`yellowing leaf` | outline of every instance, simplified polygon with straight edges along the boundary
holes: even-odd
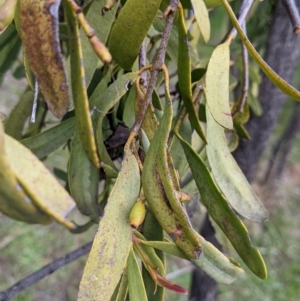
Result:
[[[203,0],[191,0],[191,2],[193,6],[195,18],[200,30],[202,36],[205,43],[207,43],[209,41],[210,37],[210,24],[208,12],[205,4]]]
[[[0,35],[12,21],[14,17],[15,9],[16,5],[18,0],[8,0],[4,1],[1,1],[0,4]]]
[[[12,169],[16,176],[18,181],[36,206],[42,211],[49,215],[58,222],[69,229],[74,229],[75,225],[64,218],[69,211],[74,207],[75,203],[67,192],[44,165],[32,154],[30,150],[25,147],[20,143],[9,136],[5,135],[5,143],[7,156]]]
[[[229,129],[233,129],[233,124],[229,102],[229,58],[230,60],[229,51],[229,41],[227,41],[217,47],[213,52],[208,64],[206,75],[206,83],[205,90],[206,100],[211,113],[214,119],[222,126]]]
[[[230,204],[239,214],[248,219],[258,222],[260,222],[267,219],[267,211],[256,196],[247,180],[229,151],[224,133],[224,129],[215,122],[208,109],[206,109],[207,129],[207,134],[208,144],[206,148],[209,162],[215,179],[218,185],[224,194]]]
[[[4,214],[14,219],[25,222],[30,223],[34,223],[47,224],[51,222],[51,218],[46,215],[42,213],[32,204],[19,185],[16,177],[10,165],[8,160],[4,133],[2,126],[2,122],[0,122],[0,176],[1,180],[0,185],[0,211]]]
[[[124,270],[129,253],[132,246],[131,234],[132,230],[129,223],[129,213],[139,195],[140,181],[140,174],[138,165],[136,159],[128,145],[125,148],[125,156],[123,160],[123,165],[109,198],[106,206],[104,216],[99,225],[99,229],[95,237],[94,242],[85,267],[79,290],[78,301],[92,301],[90,300],[105,301],[110,300]]]

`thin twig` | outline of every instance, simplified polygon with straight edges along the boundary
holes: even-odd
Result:
[[[81,256],[88,253],[90,250],[93,242],[90,242],[56,260],[37,271],[33,273],[27,277],[21,280],[6,290],[0,293],[0,301],[6,301],[10,300],[35,283],[39,281],[48,275],[54,272],[60,268],[66,265],[75,260]]]
[[[243,24],[248,13],[252,5],[253,1],[254,0],[243,0],[243,1],[240,7],[238,14],[237,13],[239,24]],[[236,37],[237,33],[237,32],[235,28],[236,27],[232,27],[232,28],[227,36],[231,36],[234,38]]]
[[[285,7],[287,11],[291,22],[293,27],[293,31],[295,34],[299,34],[300,32],[300,18],[299,11],[295,2],[295,0],[282,0],[282,2]]]
[[[152,66],[150,73],[150,78],[145,96],[144,101],[144,105],[141,109],[132,128],[132,131],[138,133],[142,123],[148,107],[150,103],[152,98],[152,94],[154,90],[156,81],[159,73],[164,63],[165,55],[169,38],[173,24],[173,21],[175,16],[175,12],[178,6],[178,0],[170,0],[169,6],[165,14],[166,16],[166,22],[164,30],[162,34],[161,44],[160,45],[156,59]]]

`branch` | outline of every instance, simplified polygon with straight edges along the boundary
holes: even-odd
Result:
[[[10,300],[29,287],[35,283],[46,277],[48,275],[54,272],[60,268],[66,265],[75,260],[81,256],[88,253],[90,250],[92,245],[92,241],[65,255],[49,264],[13,285],[13,286],[2,292],[0,292],[0,301],[6,301]]]
[[[238,20],[239,24],[243,24],[248,13],[252,5],[253,1],[254,0],[243,0],[243,1],[240,7],[239,11],[237,15],[238,15]],[[231,36],[235,38],[237,34],[236,28],[234,27],[232,27],[228,36]]]
[[[291,22],[293,27],[293,31],[295,34],[299,34],[300,32],[300,17],[299,13],[295,0],[283,0],[282,2],[287,11]]]
[[[140,128],[146,112],[152,98],[152,94],[154,90],[156,81],[159,73],[164,63],[165,55],[169,38],[173,24],[174,19],[176,10],[178,6],[178,0],[170,0],[170,3],[164,15],[166,18],[166,22],[164,30],[162,34],[162,38],[161,42],[156,59],[152,66],[150,73],[150,78],[147,90],[144,99],[144,105],[141,109],[132,128],[131,132],[138,132]]]
[[[139,54],[139,70],[147,65],[147,52],[145,38],[141,46],[141,48]],[[141,81],[140,83],[145,90],[147,89],[148,81],[148,75],[146,71],[142,73],[140,77]]]

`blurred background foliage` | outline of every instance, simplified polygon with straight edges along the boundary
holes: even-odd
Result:
[[[219,301],[240,300],[267,300],[286,301],[299,300],[300,290],[300,143],[300,137],[296,130],[294,134],[293,145],[288,151],[286,166],[282,173],[273,172],[266,182],[266,173],[270,161],[279,164],[274,157],[272,151],[278,140],[284,132],[295,109],[295,103],[291,100],[287,100],[277,127],[267,148],[262,158],[253,184],[255,189],[269,212],[269,220],[263,225],[259,224],[247,223],[252,236],[253,244],[259,248],[266,262],[269,273],[268,279],[264,281],[257,278],[249,272],[229,286],[220,286]],[[92,240],[97,230],[96,225],[83,234],[72,235],[56,223],[45,227],[38,225],[27,225],[0,215],[0,291],[9,287],[19,280],[61,256]],[[32,300],[55,301],[67,301],[76,300],[79,282],[81,278],[86,256],[84,256],[37,283],[14,299],[18,301]],[[22,65],[22,58],[20,52],[20,46],[16,40],[9,58],[14,64],[3,64],[0,53],[0,78],[1,88],[0,111],[8,116],[10,112],[27,86]],[[275,1],[266,0],[262,2],[256,2],[250,14],[247,29],[249,38],[260,53],[264,53],[267,31],[270,21],[270,15]],[[210,13],[212,29],[211,39],[207,46],[201,46],[193,45],[195,51],[202,59],[204,66],[214,48],[224,37],[230,27],[229,18],[221,6]],[[190,274],[192,267],[189,263],[179,259],[169,258],[168,268],[169,278],[188,289],[191,280]],[[44,162],[52,170],[56,168],[66,171],[67,165],[67,149],[61,148],[46,158]],[[232,59],[235,63],[234,69],[238,72],[241,55],[240,43],[238,39],[231,46]],[[256,98],[260,77],[257,66],[250,60],[250,66],[252,81],[256,86],[253,93]],[[167,292],[166,300],[182,301],[187,300],[187,296],[181,296],[171,292]],[[75,209],[71,214],[70,218],[80,222],[86,221]],[[203,218],[202,214],[196,214],[192,219],[196,228],[200,226]],[[227,244],[224,248],[225,254],[235,253]],[[233,6],[237,11],[240,1],[234,1]],[[52,125],[54,121],[48,118],[45,124]],[[296,79],[300,78],[300,70],[297,71]],[[264,113],[259,111],[259,103],[255,103],[258,107],[256,113]],[[188,205],[193,208],[193,204]]]

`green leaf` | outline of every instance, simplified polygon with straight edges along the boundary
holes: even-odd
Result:
[[[18,181],[26,193],[31,199],[34,204],[42,211],[50,216],[59,223],[69,229],[73,229],[77,226],[65,219],[65,217],[75,205],[74,201],[62,186],[37,157],[32,154],[32,152],[20,143],[9,136],[5,134],[5,143],[7,156],[11,167]]]
[[[237,146],[238,148],[239,141],[239,137],[235,131],[231,131],[229,135],[228,148],[230,152],[231,153],[236,150]]]
[[[229,207],[226,200],[216,185],[208,169],[202,160],[186,141],[184,141],[177,133],[177,136],[181,142],[191,169],[193,175],[201,195],[201,201],[206,207],[209,214],[222,230],[228,238],[239,255],[254,274],[263,279],[267,277],[266,267],[259,251],[252,247],[246,227],[242,222]]]
[[[66,143],[71,138],[74,133],[75,129],[75,118],[71,117],[52,128],[29,138],[19,141],[34,153],[38,158],[42,158],[50,154]]]
[[[251,55],[254,59],[261,69],[275,86],[277,87],[284,93],[295,100],[300,101],[300,92],[290,85],[284,80],[275,72],[273,70],[261,57],[257,52],[243,31],[236,18],[230,6],[226,0],[221,0],[226,10],[242,41]]]
[[[233,119],[234,125],[237,124],[244,124],[248,122],[250,115],[249,107],[248,102],[246,102],[243,108],[243,112],[238,112],[234,118]],[[233,107],[232,110],[232,111],[236,111],[235,110],[239,104],[239,103],[236,102]],[[248,96],[247,99],[248,101]]]
[[[135,85],[133,85],[130,87],[129,94],[128,92],[123,112],[123,117],[122,119],[126,126],[130,128],[132,127],[135,121],[135,114],[132,113],[135,111],[135,106],[136,90]]]
[[[144,1],[136,0],[127,0],[125,4],[122,8],[117,19],[117,20],[112,29],[109,40],[109,49],[115,61],[125,70],[131,70],[140,50],[141,45],[158,11],[161,1],[161,0]]]
[[[214,8],[218,6],[222,5],[222,0],[204,0],[204,2],[207,8]],[[234,0],[229,0],[229,2],[233,1]]]
[[[0,65],[0,74],[3,74],[7,72],[16,62],[21,49],[21,44],[22,44],[21,40],[17,35],[16,38],[11,40],[11,43],[7,46],[9,47],[5,47],[6,53],[3,53],[1,49],[1,59],[5,58],[4,62]]]
[[[233,124],[229,102],[229,62],[230,58],[229,54],[229,48],[230,42],[226,41],[217,47],[213,52],[208,64],[206,75],[205,86],[205,90],[206,100],[211,113],[214,119],[222,126],[229,129],[233,129]]]
[[[246,218],[257,222],[261,222],[267,219],[267,212],[263,205],[255,194],[247,180],[229,151],[223,128],[215,122],[210,113],[208,108],[206,109],[207,127],[207,134],[208,144],[206,148],[209,163],[216,181],[221,190],[232,207],[236,211],[241,215]]]
[[[182,178],[186,172],[188,168],[188,163],[185,157],[183,149],[180,142],[175,135],[172,140],[172,143],[170,148],[170,152],[173,159],[174,165],[179,174],[179,178]],[[180,128],[180,133],[183,137],[185,139],[190,142],[191,142],[191,138],[193,130],[190,125],[191,124],[187,121],[183,121]]]
[[[168,153],[168,145],[169,133],[171,129],[173,113],[173,110],[166,79],[165,84],[165,93],[166,97],[165,104],[165,108],[163,116],[152,140],[144,162],[142,177],[143,189],[147,202],[152,213],[163,228],[173,239],[176,244],[191,258],[198,258],[201,253],[201,246],[191,225],[187,215],[178,197],[175,185],[172,180],[171,174],[173,166],[169,166]]]
[[[244,125],[240,124],[234,124],[234,127],[239,136],[244,139],[251,140],[251,138],[249,132],[247,130]]]
[[[116,288],[114,293],[110,301],[125,301],[128,293],[128,281],[127,268],[123,273],[123,274],[117,287]]]
[[[82,59],[82,53],[79,29],[75,13],[69,5],[64,5],[69,26],[69,33],[72,38],[69,41],[70,60],[71,70],[71,82],[74,105],[75,105],[75,113],[76,123],[82,144],[86,152],[88,157],[95,166],[99,168],[100,164],[98,156],[90,112],[88,98],[86,90],[85,77],[84,69]]]
[[[148,211],[143,225],[143,233],[144,237],[148,240],[164,240],[163,230],[160,225],[152,214],[152,213]],[[142,265],[142,274],[146,290],[147,296],[149,301],[163,301],[165,297],[165,290],[162,286],[158,286],[155,294],[154,295],[155,288],[155,284],[147,269]],[[156,254],[165,267],[165,256],[163,252],[159,250],[156,250]]]
[[[252,91],[249,91],[248,96],[248,101],[249,107],[250,107],[252,112],[257,116],[261,116],[263,114],[263,110],[261,105],[258,99],[259,98],[255,96],[250,92]]]
[[[145,289],[143,280],[139,266],[133,250],[131,250],[129,254],[128,261],[127,273],[128,275],[128,281],[129,293],[130,301],[148,301]]]
[[[33,100],[33,92],[31,91],[26,91],[20,98],[19,102],[17,104],[13,109],[5,122],[5,132],[9,135],[17,140],[19,140],[22,138],[22,134],[25,123],[28,119],[29,114],[30,116]]]
[[[69,161],[68,168],[68,181],[71,194],[75,201],[78,209],[83,215],[90,216],[94,221],[98,221],[101,211],[98,204],[98,199],[99,169],[92,164],[88,158],[82,145],[79,135],[78,131],[76,131],[72,144]]]
[[[199,28],[202,36],[205,43],[209,43],[208,42],[210,38],[210,24],[208,12],[205,4],[203,0],[191,0],[191,1],[194,11],[195,18]]]
[[[139,195],[140,181],[140,171],[136,159],[127,145],[125,147],[125,155],[122,168],[112,190],[106,205],[104,217],[100,222],[98,231],[95,237],[94,242],[85,267],[79,290],[78,301],[89,301],[91,300],[104,301],[110,300],[125,268],[127,259],[132,245],[131,235],[132,230],[129,224],[129,214]]]
[[[178,82],[181,95],[183,101],[188,113],[191,124],[203,141],[206,142],[206,138],[203,130],[199,120],[195,111],[194,105],[192,99],[191,76],[191,61],[189,53],[188,42],[187,29],[186,31],[185,21],[182,8],[179,8],[178,34]]]

